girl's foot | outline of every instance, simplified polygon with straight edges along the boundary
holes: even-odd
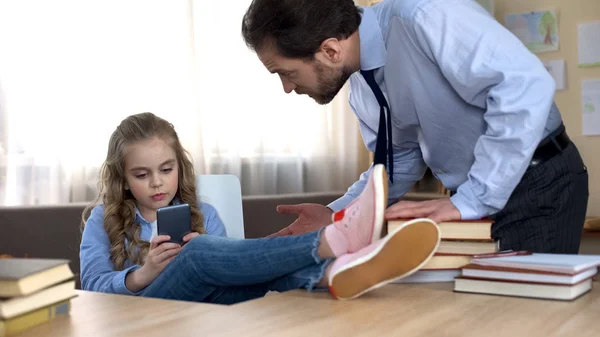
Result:
[[[352,253],[356,252],[381,238],[383,226],[385,222],[384,217],[384,212],[387,206],[388,190],[388,177],[384,165],[377,163],[373,168],[361,194],[344,209],[333,214],[332,216],[333,224],[326,227],[324,234],[331,249],[335,256],[340,256],[347,253]]]
[[[396,279],[409,276],[426,264],[437,249],[440,241],[440,232],[438,226],[432,221],[428,219],[414,219],[404,224],[385,237],[355,253],[343,255],[335,260],[330,268],[328,277],[330,291],[337,299],[352,299],[360,296],[365,293],[380,287]]]

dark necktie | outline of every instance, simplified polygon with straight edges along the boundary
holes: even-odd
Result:
[[[374,70],[361,70],[361,73],[372,90],[380,106],[380,115],[376,147],[374,158],[374,164],[382,164],[388,168],[388,175],[390,180],[393,184],[393,154],[391,128],[390,108],[381,90],[375,80],[374,75]],[[387,162],[386,159],[386,152],[387,154]],[[387,119],[386,116],[386,110],[387,112]]]

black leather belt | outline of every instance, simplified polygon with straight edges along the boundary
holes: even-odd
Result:
[[[535,151],[531,161],[529,167],[533,167],[538,165],[552,158],[556,155],[562,152],[571,142],[571,141],[566,132],[564,125],[561,125],[557,130],[542,140],[539,145]]]

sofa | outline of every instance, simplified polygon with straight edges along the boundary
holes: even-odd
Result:
[[[79,249],[81,230],[81,214],[86,204],[74,204],[39,206],[0,207],[0,254],[7,254],[17,257],[25,257],[60,258],[70,260],[70,265],[74,273],[78,274],[80,269],[79,262]],[[245,238],[257,238],[266,236],[279,230],[290,224],[296,217],[292,215],[281,215],[276,212],[276,206],[280,204],[294,204],[310,202],[325,205],[341,196],[344,192],[333,192],[329,193],[295,194],[260,196],[244,196],[242,202],[245,234]],[[584,236],[580,250],[581,254],[600,254],[600,234]],[[409,193],[403,199],[417,201],[429,199],[435,196],[424,194],[413,194]],[[77,288],[81,287],[77,281]]]

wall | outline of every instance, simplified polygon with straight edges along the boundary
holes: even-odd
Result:
[[[600,0],[495,0],[495,16],[499,22],[504,23],[505,14],[510,14],[548,9],[555,10],[557,14],[559,29],[559,51],[539,53],[536,55],[543,61],[558,59],[564,59],[566,70],[566,89],[556,93],[555,100],[561,112],[570,137],[578,147],[588,168],[590,180],[589,185],[590,197],[588,205],[588,215],[600,216],[600,210],[600,142],[600,136],[582,136],[581,101],[581,80],[595,78],[600,80],[600,67],[594,68],[577,68],[578,53],[577,49],[578,43],[577,24],[594,21],[600,21]]]

